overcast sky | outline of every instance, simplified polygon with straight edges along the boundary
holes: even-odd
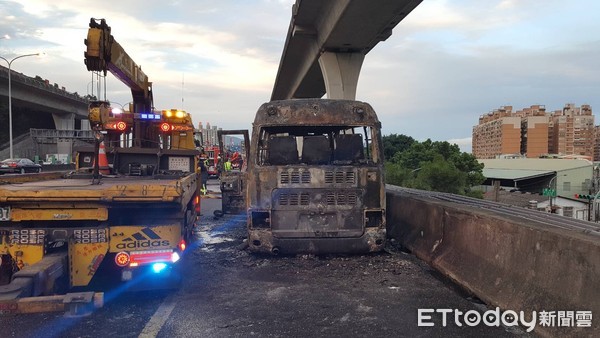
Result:
[[[388,40],[380,43],[366,56],[358,83],[357,99],[370,103],[379,114],[384,134],[405,134],[419,140],[431,139],[459,144],[464,151],[471,151],[471,132],[479,116],[503,105],[511,105],[516,109],[542,103],[549,111],[563,108],[564,103],[590,104],[596,115],[600,112],[600,0],[425,0],[397,26]],[[0,39],[0,55],[8,59],[27,53],[46,52],[45,58],[27,57],[14,61],[12,69],[30,76],[40,76],[80,94],[90,94],[92,74],[87,71],[83,61],[84,45],[90,18],[105,18],[115,38],[153,82],[154,102],[158,109],[183,108],[192,114],[195,124],[209,122],[225,129],[249,129],[257,108],[270,98],[295,0],[150,0],[92,1],[0,0],[0,36],[9,35],[11,39]],[[130,90],[109,73],[107,77],[107,99],[123,104],[132,100]]]

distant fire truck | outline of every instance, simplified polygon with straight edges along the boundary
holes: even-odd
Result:
[[[214,177],[218,178],[219,176],[219,169],[218,171],[219,160],[220,150],[218,146],[210,146],[205,148],[205,152],[206,152],[208,159],[208,171],[209,177]]]

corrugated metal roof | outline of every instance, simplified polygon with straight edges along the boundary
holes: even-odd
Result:
[[[500,169],[484,168],[482,173],[484,177],[489,178],[500,179],[504,179],[515,180],[515,181],[554,174],[554,170],[538,170],[516,169]]]
[[[592,166],[592,162],[582,159],[555,159],[533,158],[527,158],[523,159],[482,159],[477,161],[484,164],[486,169],[502,169],[519,170],[550,171],[550,172],[566,170]]]

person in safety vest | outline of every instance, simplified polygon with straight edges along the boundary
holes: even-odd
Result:
[[[202,183],[201,190],[202,194],[205,195],[207,194],[207,183],[209,174],[208,173],[208,159],[207,159],[205,154],[203,152],[200,156],[199,161],[199,165],[201,176],[201,185]]]
[[[232,164],[229,158],[227,158],[226,162],[224,164],[224,170],[227,171],[231,171],[232,167]]]

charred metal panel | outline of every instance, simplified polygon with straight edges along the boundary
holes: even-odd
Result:
[[[330,238],[326,237],[316,238],[282,238],[274,237],[272,233],[265,229],[253,230],[249,231],[249,251],[258,252],[277,254],[311,253],[315,254],[328,253],[360,253],[381,251],[384,247],[386,234],[385,229],[373,228],[367,228],[363,236],[352,238]]]
[[[358,101],[344,100],[308,99],[290,100],[273,101],[262,105],[259,109],[255,118],[254,125],[274,125],[291,126],[314,125],[350,125],[363,124],[381,126],[372,107],[367,103]]]
[[[272,194],[273,205],[271,215],[271,227],[275,237],[357,237],[363,235],[363,191],[356,189],[275,189]]]
[[[240,214],[246,212],[246,205],[243,192],[245,184],[245,173],[239,172],[229,172],[221,175],[222,208],[223,213],[232,214]]]

